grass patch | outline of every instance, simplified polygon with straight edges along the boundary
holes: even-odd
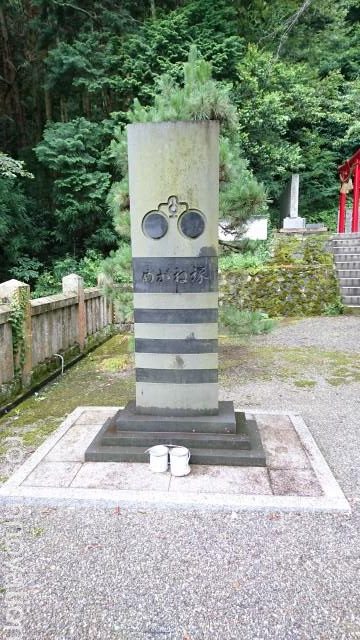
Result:
[[[113,337],[101,345],[58,378],[41,389],[39,393],[28,398],[18,406],[0,419],[0,456],[4,457],[10,444],[9,438],[15,436],[20,437],[26,450],[30,451],[38,446],[59,426],[66,416],[77,407],[83,405],[121,406],[126,404],[135,394],[135,383],[131,368],[132,356],[129,352],[130,336],[120,334]]]
[[[312,380],[300,379],[298,380],[294,380],[294,384],[296,387],[303,388],[312,387],[316,386],[316,381]]]

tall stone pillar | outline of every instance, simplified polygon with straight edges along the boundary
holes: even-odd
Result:
[[[204,122],[175,122],[129,125],[128,131],[130,204],[131,214],[131,236],[133,263],[135,355],[136,371],[136,413],[176,415],[216,414],[218,410],[218,326],[217,322],[218,294],[217,267],[219,158],[218,146],[219,127],[216,121]]]
[[[265,466],[265,457],[254,420],[247,420],[244,413],[235,413],[232,402],[219,402],[218,391],[218,258],[219,126],[217,122],[172,122],[135,124],[128,126],[129,175],[134,302],[136,400],[107,421],[86,452],[85,460],[142,462],[148,459],[147,448],[164,442],[189,447],[192,461],[199,464],[224,464]]]

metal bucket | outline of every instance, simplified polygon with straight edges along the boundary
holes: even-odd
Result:
[[[169,450],[167,446],[163,445],[156,445],[147,450],[150,454],[150,470],[155,473],[166,472],[168,469],[168,460]]]
[[[171,475],[176,476],[187,476],[190,472],[190,468],[189,461],[191,456],[190,452],[188,448],[181,446],[173,447],[170,451],[170,461]]]

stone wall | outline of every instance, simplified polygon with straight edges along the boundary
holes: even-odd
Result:
[[[0,404],[10,400],[19,393],[46,379],[54,371],[60,367],[62,355],[65,363],[103,340],[112,330],[114,322],[114,312],[112,303],[106,298],[98,287],[84,288],[82,278],[74,274],[63,278],[63,293],[26,301],[20,313],[24,329],[21,339],[22,358],[19,357],[19,330],[14,327],[14,311],[19,312],[15,301],[17,292],[29,286],[15,280],[0,284]],[[24,377],[24,368],[28,374]]]
[[[320,315],[327,312],[338,303],[339,297],[338,284],[332,267],[325,265],[270,265],[257,270],[226,272],[221,274],[219,295],[221,305],[231,304],[243,309],[254,311],[258,310],[267,313],[270,317],[285,316],[301,316]]]
[[[245,270],[223,271],[220,277],[220,303],[224,305],[232,305],[251,311],[263,311],[271,317],[282,316],[305,316],[318,315],[335,312],[341,304],[339,288],[334,269],[333,256],[329,248],[329,234],[289,235],[277,234],[273,237],[271,257],[267,263],[255,268]]]

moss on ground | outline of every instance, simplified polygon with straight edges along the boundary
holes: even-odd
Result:
[[[252,380],[269,380],[276,379],[293,383],[297,387],[315,387],[318,381],[313,378],[322,379],[329,384],[336,385],[360,381],[360,363],[358,354],[335,351],[324,351],[320,348],[310,347],[284,348],[286,347],[253,345],[248,341],[240,341],[236,338],[228,338],[222,342],[220,349],[220,379],[225,384],[230,384],[232,378],[236,378],[237,382]]]
[[[316,381],[312,380],[302,379],[298,380],[294,380],[294,385],[300,388],[304,388],[311,387],[309,388],[316,386]]]
[[[100,346],[55,380],[27,399],[0,419],[0,456],[5,456],[9,444],[8,439],[15,436],[20,437],[26,452],[34,450],[53,431],[58,427],[66,415],[81,405],[125,405],[135,394],[135,382],[133,372],[133,355],[128,351],[131,346],[131,336],[120,334],[111,338]],[[7,476],[0,476],[0,483],[5,480]]]
[[[135,396],[135,386],[133,348],[133,337],[124,334],[112,337],[59,377],[0,419],[0,456],[4,461],[11,437],[15,436],[21,439],[26,455],[32,451],[43,442],[50,433],[56,429],[66,416],[78,406],[85,405],[124,405]],[[320,380],[334,386],[360,381],[360,362],[358,353],[347,353],[336,351],[324,351],[320,348],[308,347],[289,348],[276,346],[265,346],[254,343],[251,338],[222,336],[220,340],[220,379],[223,385],[228,386],[255,381],[277,380],[292,384],[296,387],[312,390]],[[0,468],[0,484],[6,480],[9,470]]]

